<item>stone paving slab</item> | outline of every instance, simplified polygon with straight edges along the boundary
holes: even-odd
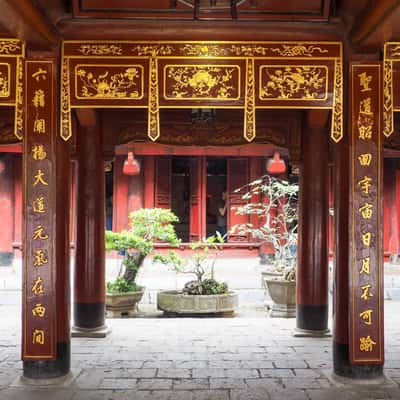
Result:
[[[108,321],[112,328],[112,333],[104,339],[72,338],[72,364],[74,371],[72,380],[66,385],[58,384],[47,388],[14,384],[22,374],[20,356],[20,311],[18,307],[8,305],[0,306],[1,323],[0,328],[0,400],[183,400],[363,400],[400,399],[400,316],[398,312],[400,302],[386,301],[384,314],[391,319],[385,330],[386,344],[385,384],[375,385],[343,383],[332,380],[331,338],[294,338],[291,334],[296,320],[239,317],[235,318],[170,319],[152,318],[116,319]]]

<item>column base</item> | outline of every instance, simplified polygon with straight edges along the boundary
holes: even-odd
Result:
[[[332,337],[332,333],[329,329],[319,330],[309,330],[305,329],[295,328],[292,332],[292,336],[297,337],[320,337],[318,338],[325,337]]]
[[[42,388],[43,387],[58,387],[56,388],[64,387],[68,388],[79,375],[81,372],[81,370],[69,371],[66,375],[60,377],[43,379],[37,379],[29,378],[22,376],[16,378],[14,382],[10,386],[14,388],[28,388],[33,386]]]
[[[99,327],[93,328],[85,328],[73,326],[71,329],[71,336],[74,337],[98,338],[104,338],[109,334],[110,334],[112,330],[111,327],[107,326],[108,325],[104,325]]]
[[[358,365],[354,365],[350,364],[349,359],[349,345],[333,342],[333,358],[334,374],[340,377],[349,378],[356,380],[363,380],[380,379],[384,377],[383,372],[383,364]]]
[[[70,372],[70,358],[71,360],[70,342],[64,342],[60,343],[57,343],[57,348],[56,352],[57,356],[56,360],[52,361],[47,360],[27,361],[23,361],[23,374],[24,378],[33,379],[52,379],[62,377],[66,375]]]
[[[287,304],[281,304],[273,302],[270,310],[269,317],[274,318],[295,318],[296,316],[296,307],[295,305]]]
[[[297,311],[296,320],[296,329],[307,331],[326,331],[328,327],[328,304],[320,305],[309,305],[297,304],[296,311]]]

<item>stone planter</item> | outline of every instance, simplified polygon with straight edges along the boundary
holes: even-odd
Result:
[[[140,286],[140,291],[133,292],[119,293],[106,293],[106,317],[110,318],[127,317],[134,316],[138,309],[138,304],[142,298],[144,293],[145,288]]]
[[[270,313],[270,317],[275,317],[292,318],[296,316],[296,283],[292,281],[287,281],[276,279],[266,279],[265,281],[267,285],[269,293],[273,302]]]
[[[238,294],[231,292],[226,294],[210,295],[188,295],[178,291],[160,291],[157,296],[157,305],[158,309],[164,311],[164,313],[172,315],[207,315],[205,314],[233,315],[238,304]]]

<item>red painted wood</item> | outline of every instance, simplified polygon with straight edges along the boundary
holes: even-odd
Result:
[[[22,145],[20,144],[12,144],[10,145],[0,145],[0,153],[18,153],[22,154]]]
[[[164,208],[171,209],[171,157],[158,157],[155,161],[155,176],[156,180],[155,187],[155,207],[160,208]]]
[[[143,187],[143,173],[141,170],[141,173],[137,175],[132,176],[128,176],[128,216],[131,211],[135,211],[143,207],[144,204],[143,197],[144,192]]]
[[[234,194],[235,189],[241,187],[249,182],[249,161],[247,157],[243,157],[241,158],[228,158],[227,163],[227,196],[228,200],[227,223],[227,231],[229,231],[234,225],[249,222],[249,217],[245,215],[240,216],[236,214],[235,208],[247,203],[241,199],[242,194]],[[236,234],[228,234],[228,241],[238,241],[242,242],[248,240],[248,236],[235,233]]]
[[[17,244],[21,245],[22,241],[22,206],[23,202],[22,195],[22,155],[16,154],[14,160],[14,178],[15,182],[14,187],[14,237],[13,239],[15,247]],[[17,255],[22,255],[22,252],[18,252]]]
[[[153,208],[155,203],[154,204],[155,184],[155,160],[154,156],[147,156],[143,158],[143,163],[144,185],[144,208]]]
[[[392,198],[392,188],[395,174],[392,167],[392,165],[389,159],[384,162],[383,183],[383,190],[384,194],[383,199],[383,241],[384,251],[391,251],[392,230],[393,226],[396,222],[391,219],[396,217],[392,214],[395,201]]]
[[[77,192],[76,194],[77,174],[77,166],[76,162],[71,162],[71,176],[70,181],[71,179],[70,201],[71,206],[70,217],[70,241],[75,244],[76,238],[76,200]]]
[[[400,170],[396,169],[396,172],[395,177],[396,181],[395,186],[396,186],[395,190],[396,198],[396,210],[399,210],[400,204]],[[397,219],[396,224],[397,240],[394,246],[394,251],[396,255],[400,255],[400,221],[399,214],[398,216],[399,211],[397,211]]]
[[[117,156],[114,163],[113,174],[113,183],[114,187],[113,198],[113,230],[119,232],[128,228],[128,176],[122,173],[124,159],[126,158],[123,156]]]
[[[14,250],[12,246],[13,240],[13,223],[14,215],[13,217],[14,201],[13,197],[14,181],[14,158],[11,154],[10,156],[2,157],[0,159],[4,164],[4,169],[0,174],[0,219],[2,226],[10,228],[8,229],[2,229],[0,237],[0,252],[10,253]]]
[[[190,228],[189,226],[190,234],[190,241],[196,241],[201,239],[201,222],[202,218],[201,211],[202,195],[201,197],[202,187],[201,182],[202,184],[201,168],[200,163],[201,161],[199,157],[193,157],[190,161]]]

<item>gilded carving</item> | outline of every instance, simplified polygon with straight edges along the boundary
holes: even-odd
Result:
[[[10,67],[8,63],[0,63],[0,97],[6,97],[6,98],[10,96],[10,83],[9,79],[10,75]]]
[[[331,139],[337,144],[343,137],[343,86],[342,67],[342,63],[341,59],[337,59],[335,62],[334,86],[333,107],[332,112],[331,135]]]
[[[138,56],[148,56],[152,57],[161,56],[171,55],[173,53],[174,47],[170,45],[138,45],[132,48],[132,52],[137,53]]]
[[[69,64],[68,59],[63,59],[62,63],[61,80],[61,92],[60,101],[61,103],[60,134],[63,140],[67,141],[71,138],[72,134],[71,123],[70,100],[69,72]]]
[[[122,55],[122,47],[119,46],[114,44],[82,44],[78,50],[81,54],[86,55],[113,55],[117,56]]]
[[[260,69],[260,91],[259,96],[261,100],[305,100],[309,101],[316,100],[326,100],[327,96],[328,74],[328,68],[325,66],[307,66],[297,65],[295,66],[262,66]]]
[[[240,98],[240,70],[238,66],[214,65],[187,65],[183,66],[175,65],[167,65],[164,71],[165,77],[164,98],[172,100],[191,100],[202,99],[225,100],[234,100]]]
[[[283,45],[279,48],[271,48],[272,52],[277,53],[281,56],[286,57],[312,57],[314,54],[314,52],[318,52],[320,54],[328,53],[328,50],[322,48],[317,46],[311,45],[306,46],[300,43],[295,45]]]
[[[150,58],[150,75],[149,94],[148,117],[148,136],[152,141],[156,141],[160,135],[159,110],[159,104],[158,81],[158,64],[156,58]]]
[[[24,77],[24,60],[20,57],[17,58],[16,75],[16,98],[15,109],[14,134],[19,140],[23,140],[24,120],[24,110],[23,99]]]
[[[395,58],[400,56],[400,45],[397,45],[393,47],[388,46],[389,53],[388,58]]]
[[[230,51],[231,49],[232,54],[239,56],[247,56],[245,57],[252,56],[265,56],[267,52],[267,48],[263,46],[259,45],[246,44],[242,44],[240,45],[232,45]]]
[[[5,40],[0,40],[0,54],[11,54],[19,50],[21,50],[21,42],[17,39],[3,39]]]
[[[77,65],[75,70],[76,78],[75,96],[79,99],[86,99],[90,98],[101,99],[139,99],[143,97],[143,67],[139,65],[119,66],[115,66],[81,65]]]
[[[393,132],[393,97],[392,74],[392,61],[384,61],[383,71],[384,75],[383,86],[383,132],[386,137],[389,137]],[[396,47],[400,49],[400,46]]]
[[[190,56],[205,56],[205,57],[209,56],[216,57],[220,56],[225,55],[226,51],[223,46],[217,45],[208,44],[204,43],[204,44],[185,44],[182,50],[185,55]]]
[[[254,70],[254,60],[247,59],[246,66],[246,96],[245,100],[244,121],[244,138],[249,142],[253,141],[256,135],[255,110],[255,93]]]

